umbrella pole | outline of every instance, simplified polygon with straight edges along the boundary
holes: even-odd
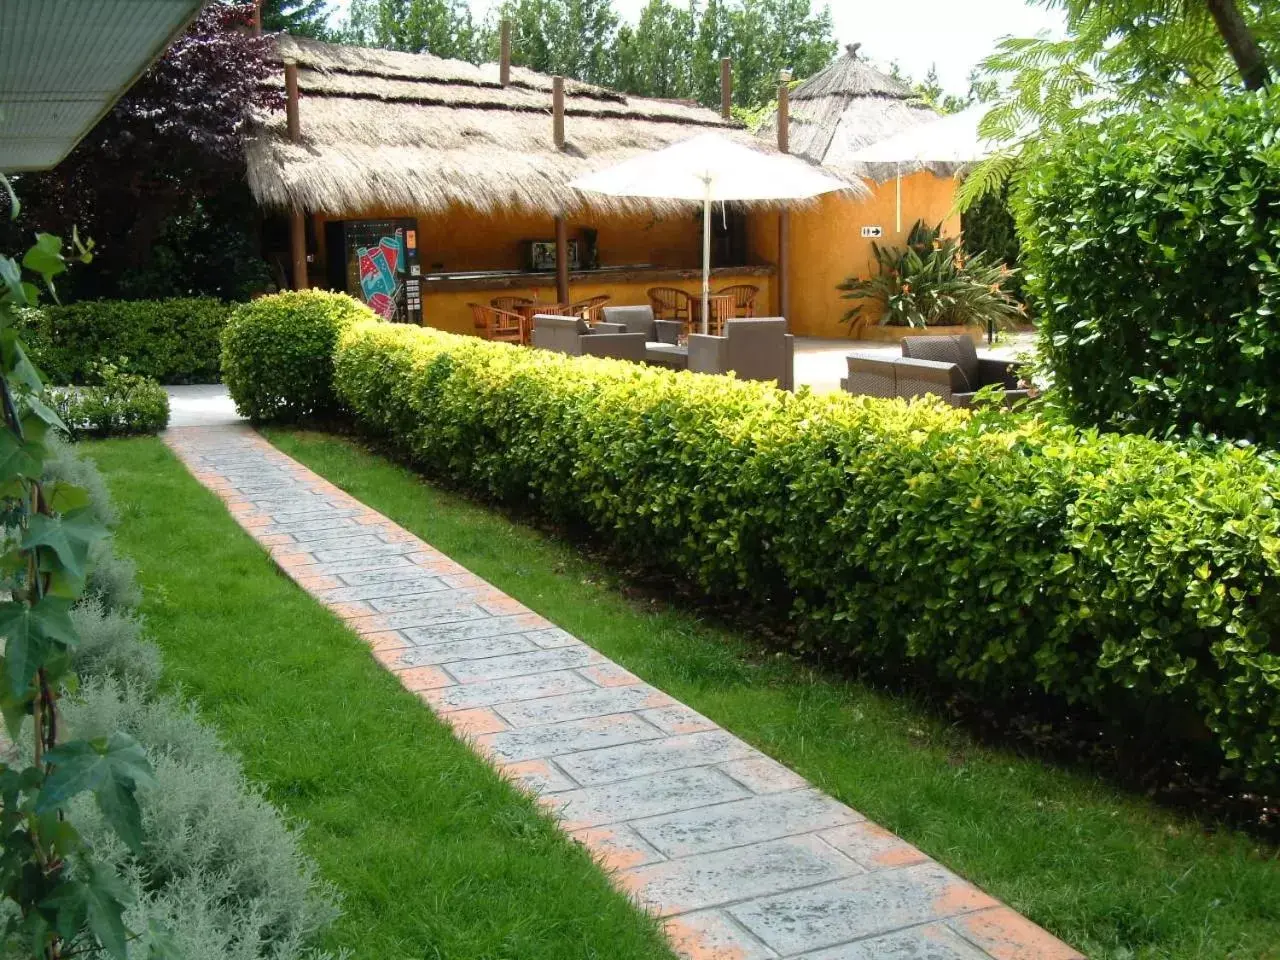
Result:
[[[705,335],[708,331],[709,301],[710,296],[711,222],[712,206],[710,184],[708,180],[706,196],[704,203],[703,244],[702,314],[701,325],[701,333]]]
[[[895,161],[896,201],[896,232],[901,234],[901,214],[902,210],[901,205],[901,178],[900,163]]]

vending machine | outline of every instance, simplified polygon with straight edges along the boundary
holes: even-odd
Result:
[[[345,260],[346,290],[388,321],[421,324],[421,286],[417,239],[416,219],[346,221],[342,223]]]

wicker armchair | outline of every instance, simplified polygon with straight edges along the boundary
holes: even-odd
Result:
[[[692,298],[686,291],[671,287],[653,287],[646,291],[656,319],[681,320],[687,327],[693,316]]]
[[[470,303],[475,327],[479,336],[484,339],[522,344],[526,342],[527,322],[523,316],[517,313],[475,303]]]
[[[579,316],[593,324],[600,321],[603,307],[611,301],[610,295],[599,295],[572,304],[570,308],[575,316]]]
[[[733,295],[735,309],[734,318],[753,318],[755,314],[755,302],[759,292],[759,288],[752,285],[740,284],[729,286],[716,292],[720,295]]]
[[[528,306],[533,305],[534,301],[530,298],[518,296],[501,296],[491,299],[490,304],[493,308],[511,313],[522,313],[522,308]]]
[[[787,323],[784,318],[733,319],[726,323],[723,336],[693,334],[689,337],[688,368],[691,372],[717,374],[734,373],[738,379],[749,380],[775,381],[781,389],[793,390],[794,374],[794,337],[786,333]]]

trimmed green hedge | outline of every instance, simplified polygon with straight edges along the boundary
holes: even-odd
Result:
[[[222,366],[228,390],[239,412],[255,421],[292,420],[335,412],[337,405],[333,393],[333,355],[339,333],[354,322],[376,316],[368,307],[346,294],[315,290],[283,293],[259,298],[237,308],[222,334]]]
[[[1273,92],[1214,97],[1202,103],[1178,103],[1131,112],[1071,131],[1028,168],[1015,202],[1031,298],[1039,307],[1042,354],[1067,413],[1079,423],[1161,435],[1203,432],[1275,445],[1280,442],[1280,206],[1280,155],[1273,140],[1280,123],[1280,96]]]
[[[87,436],[103,437],[158,433],[167,427],[170,414],[169,400],[166,391],[155,381],[141,376],[121,373],[108,366],[97,384],[80,387],[53,387],[46,391],[45,400],[60,417],[72,438],[78,439]]]
[[[1172,755],[1217,762],[1232,773],[1273,783],[1280,779],[1280,512],[1280,475],[1247,450],[1198,453],[1140,436],[1086,434],[1037,420],[837,394],[792,396],[772,386],[515,348],[421,328],[361,322],[342,335],[335,360],[335,390],[365,428],[394,442],[425,470],[496,500],[527,505],[558,522],[582,526],[610,540],[628,557],[768,617],[790,616],[801,649],[890,673],[915,675],[999,703],[1038,695],[1082,705],[1117,726],[1158,736]]]
[[[24,336],[33,359],[51,384],[82,384],[90,381],[93,367],[104,359],[118,366],[123,372],[142,375],[163,383],[206,383],[220,380],[219,338],[234,305],[210,298],[178,298],[165,300],[117,301],[110,300],[84,301],[63,306],[54,305],[23,311]]]

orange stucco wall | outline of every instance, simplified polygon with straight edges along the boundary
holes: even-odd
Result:
[[[932,226],[942,222],[945,235],[959,234],[960,217],[952,214],[955,180],[923,172],[902,178],[902,230],[895,229],[895,181],[868,185],[874,192],[863,201],[840,195],[824,197],[811,208],[792,212],[788,271],[791,331],[797,335],[819,337],[848,337],[849,328],[839,321],[851,304],[842,298],[835,286],[854,274],[864,278],[876,270],[870,239],[861,238],[862,226],[880,226],[884,233],[877,243],[902,246],[915,220],[922,218]],[[752,223],[748,233],[751,259],[765,262],[777,262],[777,217],[769,216]]]

